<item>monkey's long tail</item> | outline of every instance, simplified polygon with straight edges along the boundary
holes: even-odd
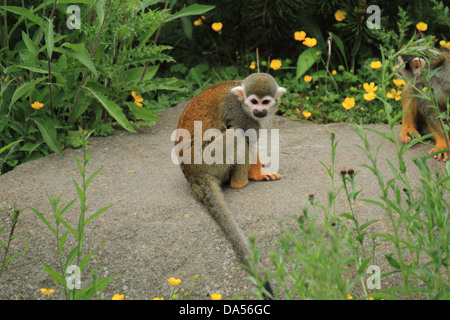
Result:
[[[202,203],[207,207],[210,214],[221,228],[227,237],[227,239],[231,242],[240,262],[248,266],[248,262],[245,257],[252,257],[247,238],[239,226],[234,219],[232,214],[228,207],[222,190],[218,181],[210,177],[201,181],[201,183],[191,183],[192,189]],[[266,282],[265,286],[264,286],[271,296],[273,296],[273,292],[269,282]],[[265,294],[265,298],[268,299],[268,298]]]

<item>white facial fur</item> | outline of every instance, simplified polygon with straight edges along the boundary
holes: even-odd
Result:
[[[286,92],[286,88],[278,87],[276,92],[275,97],[269,95],[262,97],[253,94],[248,97],[245,96],[245,91],[243,86],[237,86],[231,90],[238,98],[240,100],[244,102],[244,111],[252,118],[256,120],[262,124],[266,122],[267,116],[275,113],[277,109],[273,107],[276,106],[278,98]]]
[[[420,75],[420,71],[426,67],[427,65],[425,60],[419,57],[417,57],[413,58],[410,62],[406,61],[406,64],[402,57],[398,55],[398,63],[396,67],[397,71],[397,75],[400,77],[405,77],[408,81],[412,81],[414,77]]]

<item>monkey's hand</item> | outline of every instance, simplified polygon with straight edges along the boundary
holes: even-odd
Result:
[[[417,137],[421,137],[421,136],[418,131],[414,128],[408,128],[408,127],[402,129],[399,134],[401,141],[406,144],[409,143],[412,139],[413,138]]]

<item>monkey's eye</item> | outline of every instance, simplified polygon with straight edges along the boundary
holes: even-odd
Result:
[[[262,103],[264,105],[266,105],[270,103],[270,101],[268,100],[263,100]]]
[[[252,99],[251,102],[253,104],[258,104],[258,101],[256,99]]]

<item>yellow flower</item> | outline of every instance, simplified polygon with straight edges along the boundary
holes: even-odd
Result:
[[[306,35],[307,34],[303,31],[298,31],[294,33],[294,36],[295,40],[299,41],[303,41],[305,39]]]
[[[193,26],[201,26],[203,23],[201,18],[200,18],[196,20],[195,20],[193,24],[195,25]]]
[[[211,299],[214,300],[220,300],[222,299],[222,295],[220,294],[211,293]]]
[[[333,74],[331,75],[336,75],[337,73],[336,69],[335,71],[334,69],[331,73]]]
[[[364,99],[368,101],[370,101],[374,99],[375,99],[376,95],[374,92],[369,92],[365,94],[364,95]]]
[[[344,20],[346,17],[347,12],[346,14],[346,12],[341,10],[337,10],[334,15],[336,20],[340,22]]]
[[[354,107],[355,103],[355,99],[353,98],[346,97],[343,103],[342,104],[343,107],[348,110]]]
[[[253,70],[254,69],[256,68],[256,65],[254,61],[252,61],[249,67],[249,68]]]
[[[440,47],[444,47],[450,50],[450,41],[448,42],[444,41],[446,40],[442,40],[438,43],[442,46]]]
[[[312,113],[307,111],[303,111],[302,113],[305,118],[309,118],[312,114]]]
[[[275,70],[279,69],[282,65],[281,61],[277,59],[273,59],[275,60],[272,60],[270,64],[270,68],[274,69]]]
[[[135,91],[131,91],[133,92],[131,93],[134,99],[135,99],[134,103],[139,106],[141,107],[143,106],[141,102],[145,99],[142,98],[142,96],[136,94]]]
[[[112,300],[123,300],[124,298],[124,294],[115,294],[112,298]]]
[[[304,81],[309,83],[310,81],[311,83],[312,77],[308,75],[307,75],[305,75],[304,80]]]
[[[397,86],[405,85],[407,83],[402,79],[393,79],[393,83]]]
[[[44,105],[41,103],[37,101],[32,104],[31,105],[32,108],[37,110],[41,109]]]
[[[49,290],[44,288],[40,289],[40,291],[45,295],[51,295],[56,291],[53,289]]]
[[[164,297],[158,298],[160,297],[156,297],[151,300],[164,300]]]
[[[370,67],[374,69],[380,69],[378,68],[382,67],[382,63],[379,61],[373,61],[370,63]]]
[[[347,296],[347,299],[353,299],[353,295],[352,297],[349,293]]]
[[[317,43],[317,40],[314,38],[306,37],[304,41],[302,43],[306,46],[310,47],[314,47]]]
[[[395,101],[399,101],[401,98],[401,92],[399,89],[398,91],[394,89],[390,89],[392,90],[390,92],[386,94],[386,97],[390,99],[395,99]]]
[[[181,279],[176,279],[173,277],[171,277],[166,280],[173,286],[175,286],[181,283]]]
[[[420,22],[416,24],[416,26],[417,30],[422,31],[426,31],[428,27],[428,25],[427,24],[423,22]]]
[[[366,91],[366,92],[370,93],[375,91],[377,90],[377,86],[375,86],[374,82],[369,83],[371,84],[367,83],[364,83],[363,86]]]
[[[373,297],[369,297],[369,300],[374,300],[374,298]]]
[[[212,27],[213,30],[217,32],[221,31],[221,30],[223,26],[224,25],[220,22],[216,22],[214,23],[213,23],[211,27]]]

